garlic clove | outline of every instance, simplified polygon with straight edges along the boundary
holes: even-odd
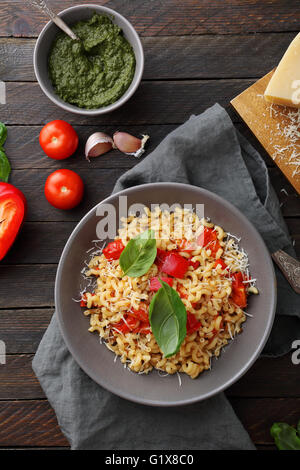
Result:
[[[92,134],[87,140],[85,147],[85,156],[88,162],[90,158],[93,158],[99,156],[107,152],[113,148],[113,140],[111,137],[104,133],[100,132],[95,132],[97,133]]]
[[[116,131],[113,136],[114,147],[124,153],[128,155],[132,155],[138,158],[145,152],[144,148],[145,144],[150,137],[147,135],[142,135],[142,140],[125,132]]]

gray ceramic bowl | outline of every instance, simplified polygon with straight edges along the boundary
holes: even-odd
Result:
[[[134,93],[138,87],[142,77],[144,66],[144,55],[142,45],[138,35],[132,25],[121,15],[112,9],[94,4],[88,4],[71,7],[58,14],[69,26],[80,20],[85,20],[90,18],[94,12],[112,17],[112,21],[121,27],[126,38],[133,47],[136,59],[136,69],[132,83],[121,98],[111,105],[97,109],[84,109],[68,103],[62,100],[55,92],[48,74],[48,65],[47,67],[48,55],[53,41],[60,30],[52,21],[48,22],[41,32],[37,40],[34,51],[34,69],[37,80],[41,88],[48,98],[64,110],[83,115],[90,116],[94,116],[110,112],[118,108],[126,102]]]
[[[148,375],[139,375],[124,368],[119,359],[114,363],[115,355],[100,343],[98,334],[88,332],[89,319],[83,315],[82,308],[71,299],[78,299],[83,280],[80,272],[88,256],[86,251],[92,246],[91,241],[96,239],[96,225],[100,219],[96,214],[97,205],[81,220],[72,233],[63,251],[57,273],[55,291],[56,308],[62,333],[67,346],[80,367],[97,383],[121,397],[144,404],[159,406],[172,406],[188,404],[205,399],[222,391],[239,379],[257,359],[266,342],[272,327],[276,304],[276,289],[274,271],[271,259],[263,240],[251,223],[232,205],[213,193],[194,186],[175,183],[157,183],[137,186],[111,196],[101,203],[110,203],[114,205],[118,214],[119,195],[126,195],[128,199],[128,208],[132,203],[155,204],[204,204],[206,216],[226,230],[242,238],[241,245],[248,253],[252,278],[257,278],[257,286],[260,293],[256,296],[251,296],[247,310],[254,317],[247,319],[243,333],[227,346],[219,359],[212,361],[212,370],[202,373],[197,379],[193,380],[185,374],[181,374],[182,386],[180,387],[177,375],[162,377],[154,370]]]

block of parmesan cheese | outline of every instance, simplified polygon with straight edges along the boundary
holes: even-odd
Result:
[[[271,103],[298,108],[300,108],[300,32],[293,40],[282,58],[269,83],[265,91],[264,96],[265,100]]]

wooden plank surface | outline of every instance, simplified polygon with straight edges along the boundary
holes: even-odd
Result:
[[[219,36],[212,35],[194,36],[178,36],[174,42],[174,37],[142,37],[145,56],[145,67],[143,75],[143,80],[180,79],[235,78],[252,78],[260,77],[265,74],[277,64],[295,35],[296,34],[295,33],[286,33],[233,35]],[[1,56],[0,71],[0,78],[5,81],[36,81],[32,61],[35,39],[17,38],[0,38],[0,52]],[[219,67],[222,61],[222,68]]]
[[[54,305],[53,292],[57,265],[32,265],[23,265],[1,266],[0,275],[1,294],[0,297],[0,308],[20,308],[48,307]]]
[[[6,366],[0,368],[0,400],[6,400],[45,399],[45,395],[39,383],[32,370],[33,351],[35,351],[37,343],[41,338],[47,326],[46,322],[50,320],[53,310],[47,309],[38,309],[31,312],[24,310],[13,310],[0,312],[1,324],[4,320],[4,330],[0,337],[6,342],[7,350]],[[274,359],[266,358],[258,359],[250,371],[226,391],[227,397],[238,398],[253,398],[257,397],[266,398],[292,398],[299,396],[299,383],[297,371],[298,366],[293,364],[290,353],[282,357]],[[25,353],[11,354],[15,350],[20,351],[31,351]],[[8,320],[8,314],[11,318],[10,324]],[[38,326],[34,327],[34,320]],[[15,341],[12,340],[15,334]]]
[[[290,136],[286,137],[284,132],[287,126],[294,125],[298,121],[293,122],[289,117],[290,113],[296,113],[297,110],[287,107],[271,105],[264,100],[263,95],[268,84],[274,72],[271,71],[248,88],[232,100],[231,103],[235,109],[251,130],[290,182],[295,188],[298,193],[300,193],[300,157],[299,151],[300,139],[292,142]],[[293,155],[298,155],[298,157],[293,157]]]
[[[194,80],[172,81],[143,81],[134,96],[122,107],[111,113],[93,117],[93,125],[113,125],[170,124],[180,124],[189,118],[191,114],[199,114],[217,102],[226,107],[231,99],[253,83],[253,79],[224,79],[220,80]],[[71,124],[91,125],[90,117],[74,114],[60,109],[45,96],[37,83],[27,82],[7,82],[6,87],[7,104],[1,106],[1,120],[7,124],[40,125],[54,119],[65,119]]]
[[[31,360],[28,355],[33,355],[36,351],[40,341],[48,326],[54,310],[46,308],[43,309],[33,308],[18,310],[0,310],[1,333],[0,334],[1,340],[5,342],[6,348],[6,353],[17,360],[18,356],[11,355],[26,355],[22,361],[22,367],[17,367],[16,375],[25,374],[25,370],[30,371],[31,376],[33,374],[31,367]],[[0,373],[4,383],[7,374],[12,375],[12,370],[16,367],[10,367],[11,362],[8,361],[5,367],[0,367]],[[23,386],[24,390],[28,387],[24,379]]]
[[[101,4],[116,10],[127,18],[133,25],[141,36],[167,36],[213,34],[223,34],[236,33],[298,31],[300,22],[299,13],[299,4],[297,0],[270,0],[266,3],[259,0],[186,0],[182,3],[175,0],[154,0],[143,2],[136,0],[101,0]],[[38,34],[47,21],[43,14],[36,9],[30,9],[24,0],[7,0],[2,2],[0,22],[0,30],[2,35],[9,36],[21,36],[30,37]],[[82,0],[50,0],[51,6],[56,13],[68,7],[75,5],[82,4]]]

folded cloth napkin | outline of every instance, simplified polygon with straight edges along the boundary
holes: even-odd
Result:
[[[223,393],[201,403],[175,408],[155,408],[132,403],[116,396],[96,384],[80,369],[64,344],[55,313],[33,360],[33,368],[47,396],[57,415],[59,425],[74,449],[103,449],[107,450],[130,449],[146,450],[163,449],[173,450],[218,449],[251,449],[255,448]],[[114,188],[115,192],[128,187],[144,183],[170,181],[189,183],[215,192],[239,208],[259,230],[271,253],[281,248],[293,255],[293,250],[286,226],[280,212],[278,201],[269,181],[267,169],[262,159],[249,143],[237,132],[225,110],[217,104],[198,116],[193,116],[184,124],[168,135],[150,155],[120,178]],[[274,327],[264,352],[268,355],[279,355],[289,351],[293,340],[300,337],[300,298],[291,288],[280,272],[276,269],[278,288],[278,303]]]

